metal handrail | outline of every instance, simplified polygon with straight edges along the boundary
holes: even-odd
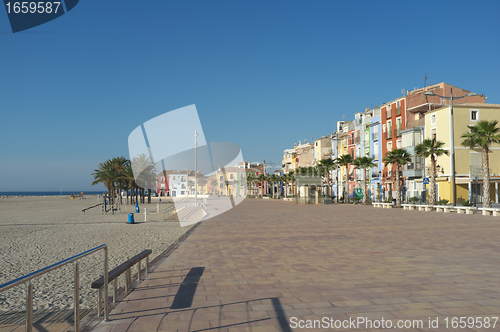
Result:
[[[26,283],[28,283],[27,288],[27,297],[26,304],[27,302],[26,315],[26,331],[32,331],[33,305],[33,287],[31,283],[31,280],[41,275],[68,264],[72,262],[76,261],[74,279],[75,277],[75,297],[74,301],[75,305],[75,316],[74,320],[75,324],[75,331],[79,331],[79,268],[78,259],[82,258],[95,252],[102,249],[105,253],[104,268],[105,298],[108,299],[108,253],[106,244],[104,244],[71,257],[21,277],[0,285],[0,292],[5,291],[16,286]],[[104,321],[109,321],[108,312],[108,304],[105,300]]]

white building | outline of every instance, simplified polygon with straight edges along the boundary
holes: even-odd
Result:
[[[169,174],[169,189],[171,197],[187,196],[188,194],[188,178],[187,173],[172,173],[174,174]]]

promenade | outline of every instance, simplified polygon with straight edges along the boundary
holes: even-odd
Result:
[[[424,328],[401,328],[396,331],[500,331],[500,321],[494,329],[451,328],[452,317],[500,317],[500,218],[490,216],[412,211],[337,204],[320,206],[300,205],[279,201],[247,199],[237,207],[200,225],[189,238],[110,313],[110,321],[98,323],[94,332],[117,331],[299,331],[292,322],[327,319],[344,321],[361,317],[373,320],[391,320],[394,328],[399,320],[423,320]],[[364,325],[354,328],[315,328],[316,332],[334,330],[371,331]],[[439,322],[439,328],[429,328],[429,318]],[[446,316],[450,325],[446,329]]]

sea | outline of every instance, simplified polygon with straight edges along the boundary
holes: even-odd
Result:
[[[80,191],[25,191],[10,191],[8,192],[0,192],[0,196],[68,196],[73,194],[78,195],[82,192]],[[94,195],[103,194],[103,191],[83,191],[83,195]]]

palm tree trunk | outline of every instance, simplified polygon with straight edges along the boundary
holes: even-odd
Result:
[[[436,203],[436,180],[435,167],[435,163],[436,163],[434,155],[431,155],[431,168],[430,172],[431,174],[430,189],[430,193],[429,204],[431,205],[435,205]]]
[[[348,192],[346,186],[347,188],[347,182],[348,176],[347,178],[348,170],[348,166],[346,166],[346,172],[344,176],[345,178],[345,184],[343,189],[344,193],[344,204],[347,204],[348,202]]]
[[[490,185],[489,164],[488,147],[486,146],[487,147],[483,147],[483,170],[484,174],[483,175],[483,207],[488,208],[492,207],[491,206]]]
[[[396,164],[396,206],[399,207],[401,206],[401,196],[400,187],[399,174],[400,168],[399,164]]]
[[[367,168],[363,169],[364,173],[363,182],[363,204],[366,205],[368,204],[367,189],[367,183],[366,179],[367,173],[366,175],[367,169],[365,169]]]

